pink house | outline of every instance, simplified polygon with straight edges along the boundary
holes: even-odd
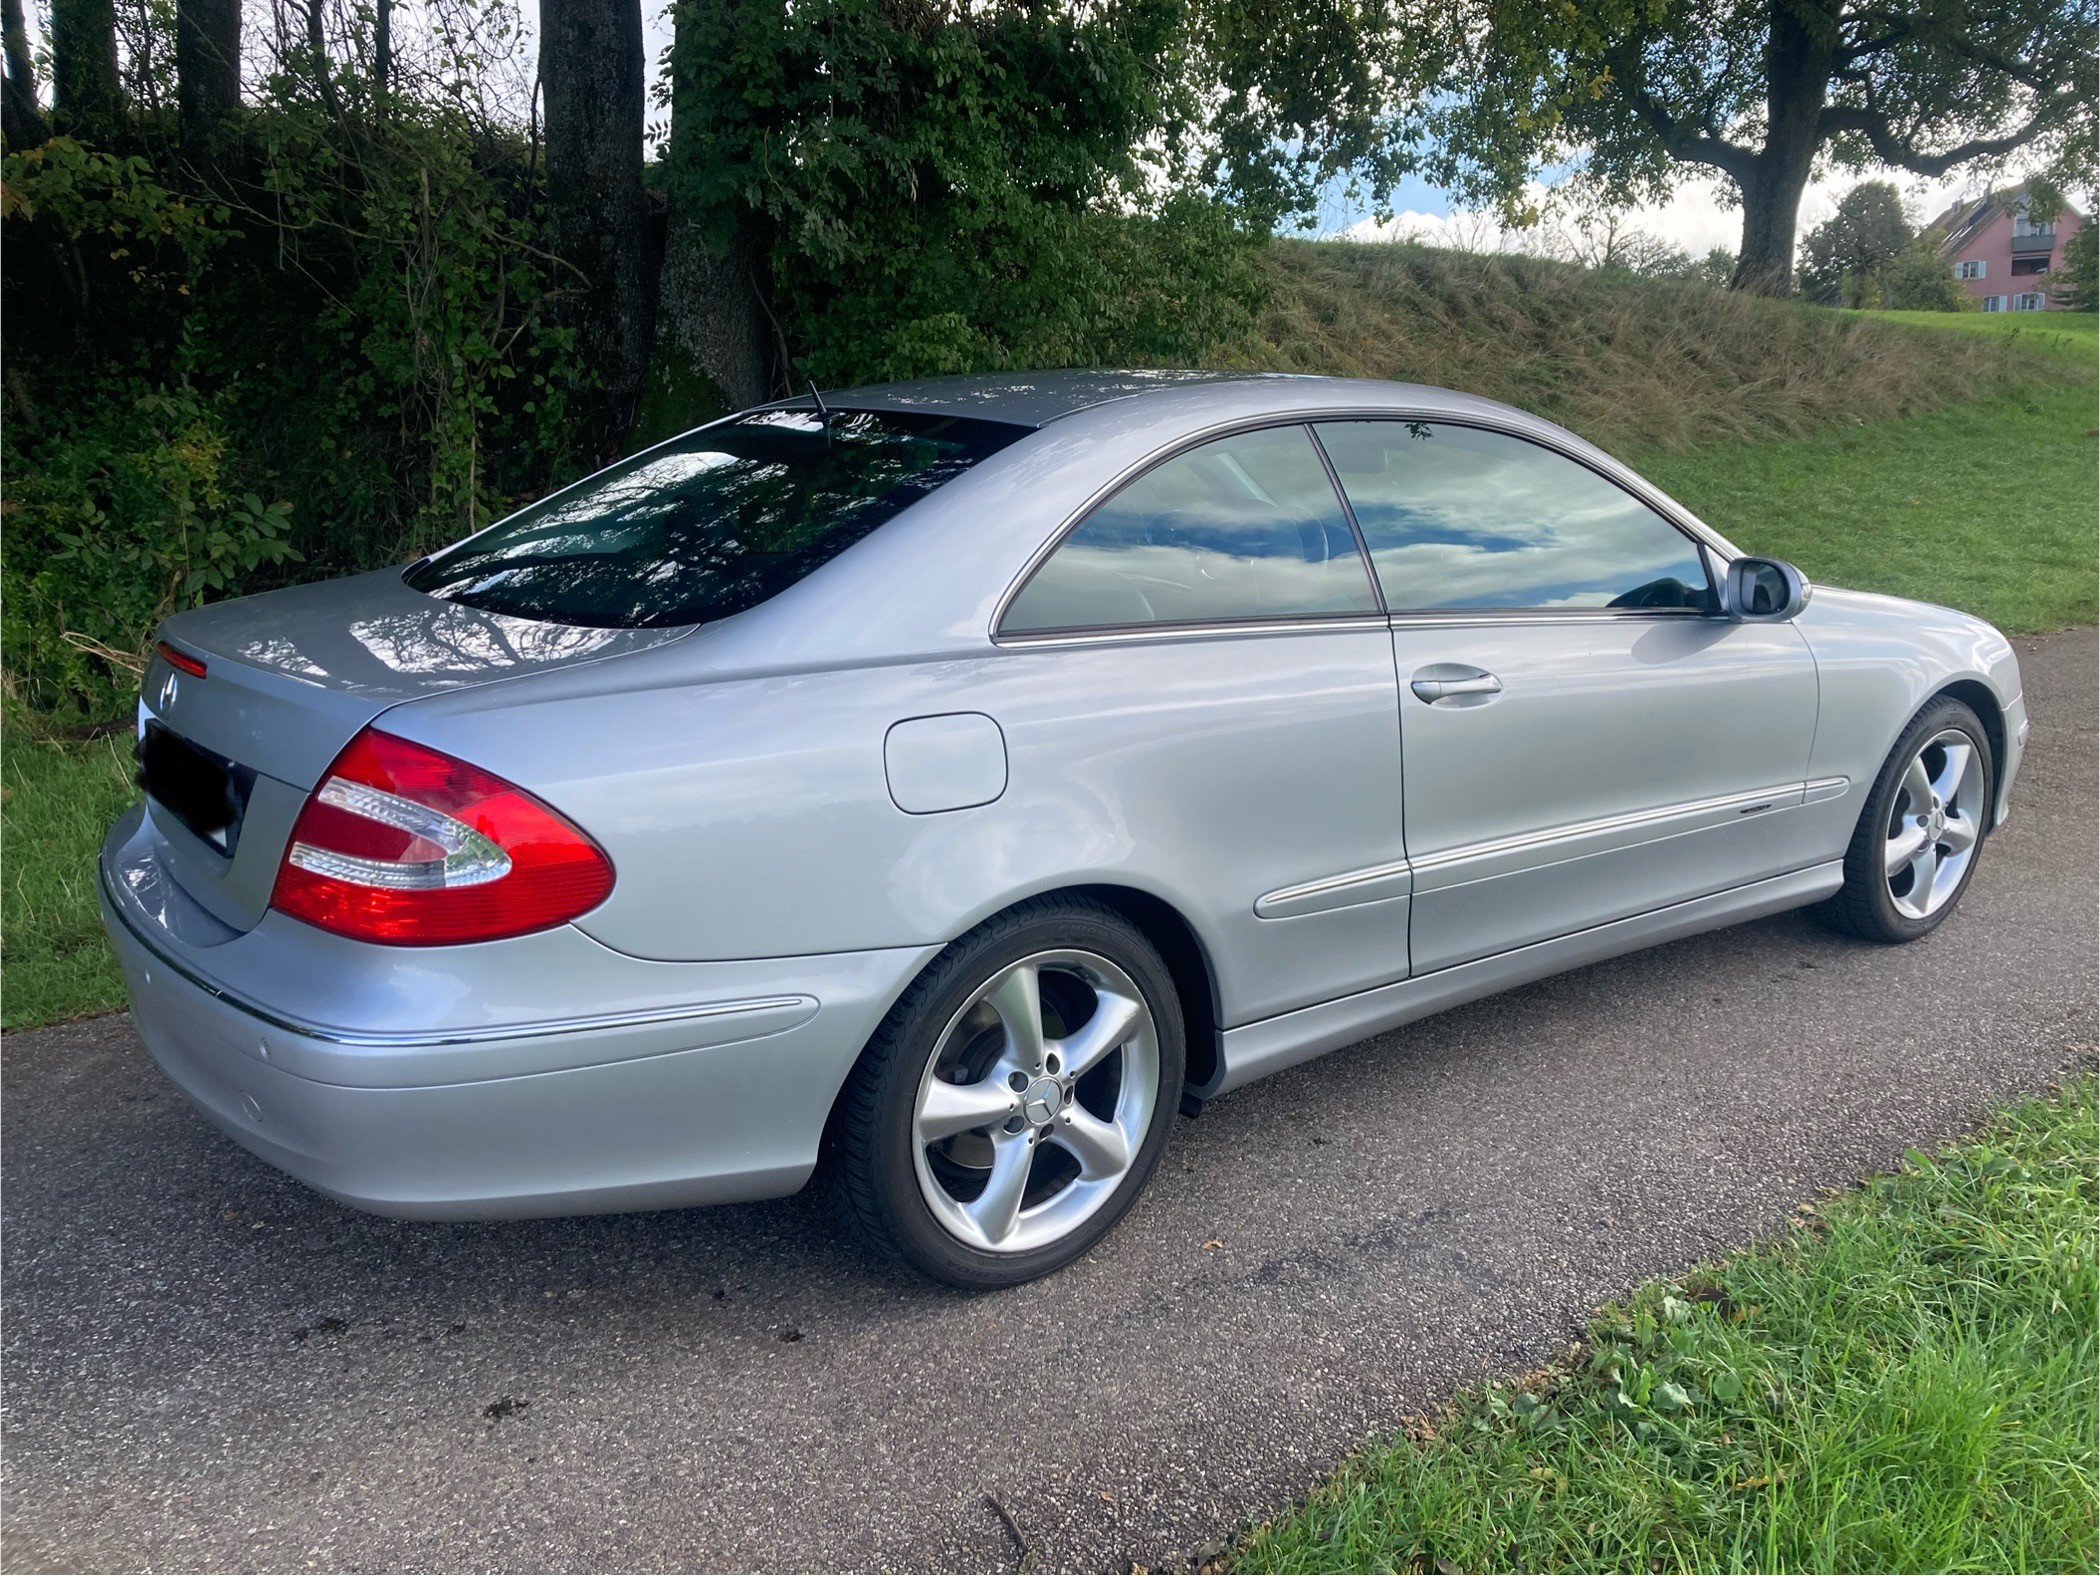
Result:
[[[2068,206],[2052,221],[2035,223],[2027,214],[2025,184],[1979,198],[1958,201],[1934,221],[1932,227],[1946,236],[1940,249],[1962,284],[1985,311],[2044,310],[2056,305],[2049,294],[2048,277],[2053,269],[2061,266],[2063,242],[2086,221]]]

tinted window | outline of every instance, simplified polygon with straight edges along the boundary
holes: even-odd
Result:
[[[1317,427],[1364,534],[1388,606],[1393,610],[1612,607],[1713,609],[1705,565],[1693,542],[1661,516],[1604,477],[1544,447],[1507,435],[1460,426],[1404,421],[1350,421]]]
[[[1217,440],[1169,460],[1136,479],[1089,515],[1041,566],[1008,610],[1002,630],[1016,632],[1376,611],[1375,593],[1338,498],[1305,429],[1294,425]]]
[[[828,425],[809,411],[770,411],[708,428],[573,487],[426,561],[407,576],[415,589],[492,611],[578,626],[656,627],[703,623],[753,607],[792,585],[911,504],[1028,431],[1003,423],[892,412],[833,412]]]

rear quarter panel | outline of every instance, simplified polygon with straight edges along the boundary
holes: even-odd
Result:
[[[609,688],[621,667],[638,677],[647,658],[402,706],[383,725],[529,786],[601,841],[616,866],[615,894],[577,925],[606,945],[640,958],[686,960],[781,957],[945,942],[1023,897],[1065,886],[1106,882],[1145,892],[1176,907],[1210,955],[1226,1021],[1241,1021],[1405,975],[1405,899],[1271,923],[1252,912],[1262,892],[1336,873],[1335,828],[1370,828],[1349,859],[1367,866],[1401,858],[1397,725],[1387,636],[1378,628],[1066,650],[984,648],[978,655]],[[1010,759],[1006,790],[995,802],[934,814],[905,813],[885,777],[884,736],[900,719],[963,712],[996,718]]]

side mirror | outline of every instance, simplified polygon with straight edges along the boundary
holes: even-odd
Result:
[[[1782,622],[1797,617],[1810,599],[1811,587],[1798,568],[1782,560],[1745,557],[1730,562],[1723,577],[1723,612],[1737,621]]]

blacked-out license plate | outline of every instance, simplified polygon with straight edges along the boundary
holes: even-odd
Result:
[[[255,775],[254,771],[196,746],[156,720],[148,720],[138,746],[139,782],[149,796],[195,835],[223,853],[232,855]]]

